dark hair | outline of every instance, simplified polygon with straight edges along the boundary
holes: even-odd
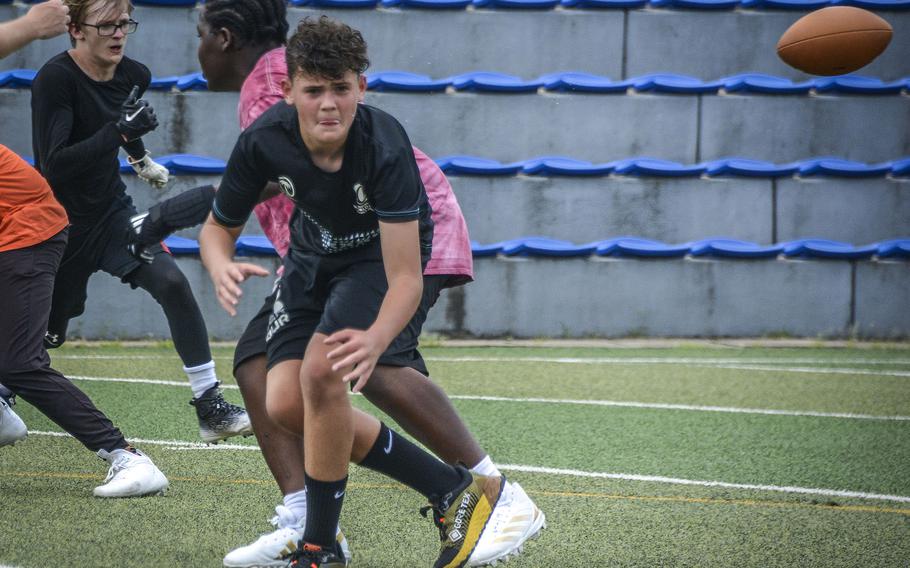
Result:
[[[301,21],[288,43],[286,58],[289,77],[293,78],[298,73],[330,79],[339,79],[349,70],[361,75],[369,66],[366,42],[360,32],[343,23],[331,19],[324,15],[315,21],[308,17]]]
[[[201,17],[213,29],[228,28],[241,42],[256,45],[273,43],[279,45],[285,44],[289,28],[286,18],[286,0],[207,0]]]

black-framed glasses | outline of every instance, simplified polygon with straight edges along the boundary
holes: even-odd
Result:
[[[138,29],[138,22],[130,19],[128,21],[115,24],[111,23],[97,25],[85,23],[84,22],[80,25],[96,28],[97,32],[100,37],[109,37],[114,35],[118,29],[122,29],[127,34],[132,34]]]

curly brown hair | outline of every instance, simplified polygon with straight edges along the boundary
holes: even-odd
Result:
[[[288,42],[286,53],[286,59],[289,77],[293,77],[300,73],[311,76],[329,79],[339,79],[348,71],[353,71],[360,76],[369,66],[366,42],[360,32],[341,22],[333,20],[323,14],[317,21],[307,17],[302,20]]]
[[[119,16],[123,8],[128,13],[132,14],[134,7],[130,0],[64,0],[64,4],[69,8],[69,14],[72,28],[78,29],[81,24],[85,22],[86,18],[95,13],[101,13],[102,17],[110,15]],[[70,41],[74,48],[76,44],[75,38],[70,35]],[[93,8],[94,3],[99,5]]]

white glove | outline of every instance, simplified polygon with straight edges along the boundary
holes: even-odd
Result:
[[[127,156],[127,161],[137,173],[138,177],[156,189],[163,189],[169,180],[169,173],[168,169],[152,160],[148,151],[145,154],[141,159],[135,160],[130,156]]]

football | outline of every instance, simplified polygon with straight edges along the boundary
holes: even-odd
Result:
[[[855,71],[870,63],[885,50],[892,37],[892,27],[888,22],[872,12],[859,8],[844,6],[825,7],[810,13],[793,23],[781,37],[777,45],[777,54],[788,65],[810,74],[825,76],[839,75]]]

